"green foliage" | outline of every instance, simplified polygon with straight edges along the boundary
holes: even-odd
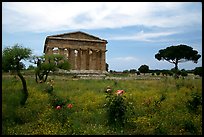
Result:
[[[201,76],[202,78],[202,67],[196,67],[194,70],[194,74],[197,75]]]
[[[34,62],[35,63],[37,64],[37,68],[35,69],[36,77],[36,82],[38,82],[38,77],[39,79],[39,81],[44,82],[46,81],[48,76],[50,72],[53,72],[59,69],[63,69],[68,70],[70,69],[70,64],[69,64],[67,59],[62,55],[58,54],[54,54],[50,55],[46,55],[37,57],[34,56],[33,58]]]
[[[129,72],[134,74],[135,73],[138,71],[135,69],[130,69],[130,71]]]
[[[21,61],[24,60],[29,59],[31,54],[32,54],[31,49],[27,48],[24,48],[18,44],[15,44],[15,45],[11,47],[5,47],[7,48],[3,49],[2,56],[2,70],[6,71],[7,73],[10,70],[21,70],[26,67],[25,66]]]
[[[155,53],[155,58],[160,61],[161,60],[165,60],[171,63],[175,64],[175,68],[177,71],[178,67],[178,63],[189,61],[194,61],[192,62],[197,63],[198,59],[202,56],[201,55],[197,53],[199,52],[195,50],[194,51],[192,47],[186,45],[180,44],[181,45],[167,47],[166,49],[161,49],[156,55]]]
[[[157,71],[156,74],[158,77],[160,75],[160,71]]]
[[[71,76],[55,76],[50,75],[49,79],[54,79],[53,91],[50,93],[44,91],[46,83],[36,84],[33,78],[35,76],[26,76],[30,97],[29,97],[25,106],[21,108],[19,103],[20,97],[19,93],[21,84],[17,76],[17,79],[10,75],[3,75],[2,86],[2,134],[5,135],[202,135],[202,105],[195,102],[202,102],[202,79],[193,79],[189,76],[185,79],[175,79],[171,77],[162,78],[159,80],[117,80],[72,79]],[[116,114],[122,110],[126,113],[123,117],[125,121],[123,125],[123,120],[112,126],[108,125],[108,117],[107,113],[108,107],[104,107],[104,103],[108,103],[107,95],[104,92],[109,85],[113,91],[117,91],[117,89],[125,89],[126,93],[118,97],[114,92],[110,102],[121,102],[108,105],[118,109],[112,111]],[[60,102],[67,102],[60,109],[56,109],[54,106],[61,104]],[[189,110],[188,104],[193,107],[197,106],[196,112]],[[74,104],[71,109],[66,108],[68,104]],[[59,100],[52,104],[53,98]],[[120,104],[121,104],[123,109],[119,108]],[[179,84],[179,88],[175,87]]]
[[[144,73],[148,73],[149,69],[149,66],[145,65],[142,65],[138,68],[139,72],[146,74]]]
[[[50,95],[50,103],[53,108],[56,108],[58,106],[63,107],[71,101],[68,99],[64,99],[55,95],[51,94],[53,95]]]
[[[31,54],[32,54],[31,49],[27,48],[23,48],[23,47],[17,44],[16,44],[12,47],[8,47],[3,50],[2,57],[2,69],[5,71],[15,71],[18,76],[21,80],[23,89],[21,90],[23,94],[21,96],[21,102],[20,100],[21,105],[25,105],[26,101],[28,97],[28,93],[26,81],[22,74],[21,74],[20,70],[21,70],[26,67],[24,67],[25,65],[20,61],[30,58]]]
[[[192,135],[196,133],[197,131],[196,127],[195,126],[191,120],[185,120],[183,126],[183,127],[186,131],[191,133]]]
[[[123,70],[123,73],[128,73],[130,71],[126,70]]]
[[[186,77],[188,75],[187,70],[186,72],[183,68],[181,71],[181,76]]]
[[[199,105],[202,105],[202,96],[197,92],[192,92],[191,95],[191,99],[187,101],[187,108],[188,108],[190,112],[196,112],[198,109]]]
[[[108,94],[107,93],[105,106],[107,110],[108,119],[108,123],[109,125],[113,125],[117,127],[118,128],[123,127],[126,121],[126,116],[125,118],[126,114],[125,116],[127,109],[127,103],[124,95]]]

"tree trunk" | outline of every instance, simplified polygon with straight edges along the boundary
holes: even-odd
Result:
[[[20,78],[22,82],[23,87],[23,91],[22,89],[23,96],[20,103],[21,105],[25,105],[25,103],[28,97],[28,92],[25,78],[23,77],[19,70],[17,70],[17,74]]]
[[[179,78],[178,71],[178,60],[176,60],[175,65],[175,79],[178,79]]]
[[[46,76],[44,82],[46,82],[47,78],[49,73],[46,73]]]
[[[175,65],[175,69],[177,72],[178,68],[178,60],[176,60]]]

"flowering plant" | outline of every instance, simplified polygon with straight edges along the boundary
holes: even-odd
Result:
[[[56,106],[57,111],[58,110],[61,109],[61,106]]]
[[[57,96],[53,94],[53,95],[50,96],[51,104],[52,106],[55,110],[53,112],[54,119],[55,117],[57,121],[58,120],[62,125],[62,126],[66,125],[70,125],[70,120],[68,120],[70,115],[71,114],[73,110],[70,109],[73,109],[73,104],[70,99],[64,99]],[[65,124],[66,123],[68,124]]]
[[[105,107],[107,111],[107,113],[108,121],[109,125],[113,125],[119,127],[123,127],[125,122],[126,122],[126,117],[127,105],[126,98],[123,94],[126,92],[123,90],[116,90],[115,94],[107,94],[106,99]]]
[[[68,108],[72,108],[74,106],[72,104],[68,104],[67,107]]]
[[[125,91],[123,90],[118,90],[117,89],[116,94],[121,96],[124,92],[125,94]]]

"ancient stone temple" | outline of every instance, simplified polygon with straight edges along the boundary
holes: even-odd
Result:
[[[44,49],[44,53],[47,54],[61,54],[65,56],[68,60],[71,65],[71,70],[69,70],[73,72],[94,73],[106,73],[106,57],[105,55],[106,51],[106,47],[107,41],[103,39],[101,39],[95,36],[79,31],[75,32],[67,33],[56,35],[47,36],[45,42]]]

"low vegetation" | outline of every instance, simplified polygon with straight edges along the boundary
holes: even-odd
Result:
[[[61,135],[120,135],[118,134],[127,135],[202,135],[202,78],[192,79],[191,77],[187,79],[187,78],[174,79],[173,77],[162,77],[158,80],[147,79],[129,80],[93,79],[79,79],[66,76],[49,76],[48,81],[51,83],[35,83],[35,75],[26,75],[25,77],[29,94],[26,104],[23,106],[20,105],[21,91],[21,80],[13,75],[2,75],[2,134],[5,135]],[[111,90],[111,94],[107,93],[107,89]],[[118,95],[119,91],[123,91],[123,94]]]

